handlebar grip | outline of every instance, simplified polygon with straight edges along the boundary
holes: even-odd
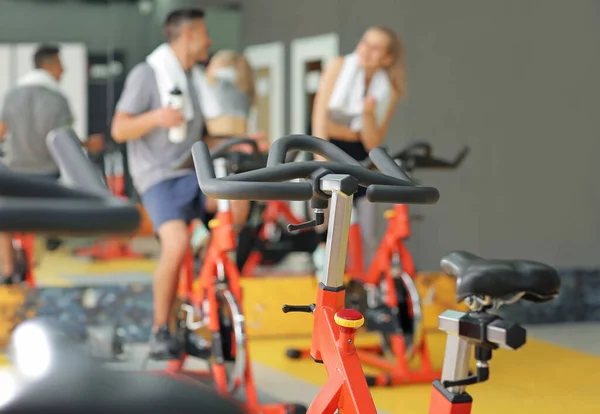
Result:
[[[297,134],[295,135],[290,135],[277,139],[271,146],[267,163],[267,167],[271,167],[285,162],[287,152],[293,150],[308,151],[325,157],[332,161],[354,165],[361,165],[358,161],[336,146],[329,141],[312,136]]]
[[[311,199],[313,194],[312,184],[305,182],[261,182],[231,181],[219,180],[215,178],[215,173],[209,150],[205,143],[201,142],[196,142],[192,148],[192,153],[199,185],[202,192],[209,197],[216,199],[239,200],[292,200],[303,201]]]
[[[370,151],[369,156],[378,169],[383,173],[408,182],[413,183],[412,179],[405,172],[402,167],[397,164],[392,157],[390,157],[384,149],[380,147],[375,147]]]
[[[211,156],[213,160],[224,157],[229,151],[229,149],[235,146],[243,144],[249,144],[252,148],[252,154],[258,154],[259,152],[258,143],[254,139],[246,137],[233,137],[223,142],[216,147],[211,151]]]
[[[372,202],[402,204],[435,204],[439,199],[439,192],[436,188],[430,187],[410,186],[400,187],[402,186],[380,185],[375,184],[367,187],[366,194],[368,200]]]

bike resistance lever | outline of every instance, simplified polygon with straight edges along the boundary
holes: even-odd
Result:
[[[318,226],[324,223],[325,219],[325,215],[323,209],[315,209],[314,211],[315,219],[303,223],[297,224],[288,224],[286,229],[290,232],[297,232],[307,230]]]

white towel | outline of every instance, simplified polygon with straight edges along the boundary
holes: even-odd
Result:
[[[24,75],[17,80],[17,86],[41,86],[59,93],[64,95],[57,80],[45,70],[41,69],[34,69],[34,70]]]
[[[367,93],[365,95],[365,73],[358,63],[358,57],[355,52],[344,57],[344,63],[335,85],[329,101],[329,110],[336,111],[353,118],[351,122],[350,128],[358,132],[362,129],[362,121],[363,105],[365,97],[370,96],[376,100],[376,107],[374,112],[378,125],[382,123],[388,110],[390,102],[392,86],[388,75],[385,70],[381,69],[376,72],[371,80]]]
[[[170,46],[165,43],[157,47],[146,59],[147,63],[153,68],[156,78],[163,107],[169,105],[169,96],[172,90],[177,88],[182,92],[185,101],[183,117],[188,121],[192,120],[195,116],[193,107],[190,103],[188,85],[186,75],[178,60]],[[193,67],[191,70],[192,81],[195,86],[203,116],[207,119],[216,118],[221,112],[221,108],[208,87],[203,72],[197,67]]]

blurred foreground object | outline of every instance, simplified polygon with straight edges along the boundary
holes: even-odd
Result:
[[[157,414],[198,412],[217,413],[243,413],[235,404],[217,395],[214,391],[180,382],[169,377],[143,373],[108,371],[88,356],[82,347],[77,346],[67,335],[61,333],[52,322],[34,319],[25,322],[16,328],[11,345],[11,356],[15,371],[0,371],[0,413],[37,413],[58,412],[63,414],[100,413],[146,413]]]

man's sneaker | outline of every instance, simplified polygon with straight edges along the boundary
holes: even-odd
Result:
[[[172,336],[169,330],[168,326],[161,326],[155,331],[153,331],[149,342],[149,358],[156,360],[165,360],[178,358],[178,347],[176,341]]]

